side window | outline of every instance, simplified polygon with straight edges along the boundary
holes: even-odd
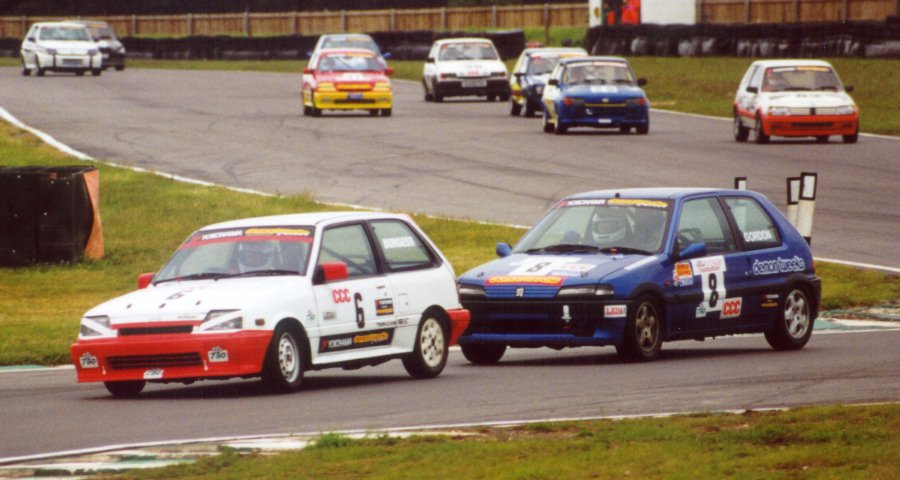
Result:
[[[429,249],[408,225],[400,221],[384,220],[386,221],[372,221],[371,225],[378,243],[381,247],[390,271],[402,271],[429,268],[435,264],[435,258]]]
[[[317,265],[328,262],[343,262],[348,265],[349,278],[375,274],[377,270],[374,255],[363,225],[359,224],[348,225],[330,228],[323,233],[321,248]]]
[[[753,75],[756,71],[758,67],[752,66],[745,74],[741,81],[740,86],[741,91],[745,91],[747,86],[748,86]]]
[[[708,254],[718,254],[736,251],[736,244],[723,210],[714,197],[686,201],[683,205],[677,231],[677,243],[680,251],[692,243],[705,242]]]
[[[752,74],[749,86],[753,86],[759,88],[761,87],[763,69],[757,66]]]
[[[745,246],[748,250],[752,250],[775,247],[782,244],[774,222],[769,215],[755,199],[739,197],[728,197],[724,199],[734,219]]]

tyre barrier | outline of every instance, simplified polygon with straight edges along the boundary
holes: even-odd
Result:
[[[653,24],[635,25],[601,26],[589,29],[586,38],[586,45],[594,55],[648,56],[730,56],[751,58],[820,57],[900,58],[900,27],[896,20],[890,19],[885,22],[853,22],[831,23],[722,25],[703,24],[697,25],[657,25]]]
[[[99,172],[95,167],[71,166],[67,167],[0,167],[0,266],[21,266],[39,262],[73,262],[81,260],[85,256],[95,259],[103,258],[103,239],[99,211]]]

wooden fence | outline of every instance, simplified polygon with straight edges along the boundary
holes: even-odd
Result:
[[[315,35],[323,33],[429,30],[436,31],[476,28],[506,29],[532,27],[588,26],[588,2],[582,3],[426,9],[402,9],[355,11],[167,15],[159,16],[116,16],[99,18],[110,23],[120,36],[157,36],[162,37],[204,35]],[[881,21],[890,16],[900,15],[900,0],[695,0],[697,22],[719,24],[742,23],[784,23],[871,20]],[[32,23],[60,19],[47,17],[0,17],[0,37],[21,38]]]

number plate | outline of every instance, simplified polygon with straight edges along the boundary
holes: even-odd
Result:
[[[74,59],[63,59],[63,65],[72,66],[79,66],[83,64],[84,63],[80,60]]]
[[[363,94],[361,93],[352,93],[348,94],[348,99],[351,100],[362,100],[363,98]]]
[[[472,80],[462,80],[460,85],[464,88],[478,88],[487,86],[487,80],[483,79],[476,79]]]

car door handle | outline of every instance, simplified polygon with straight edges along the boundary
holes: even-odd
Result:
[[[376,285],[376,288],[382,290],[380,289],[385,289],[386,287],[386,285]]]

